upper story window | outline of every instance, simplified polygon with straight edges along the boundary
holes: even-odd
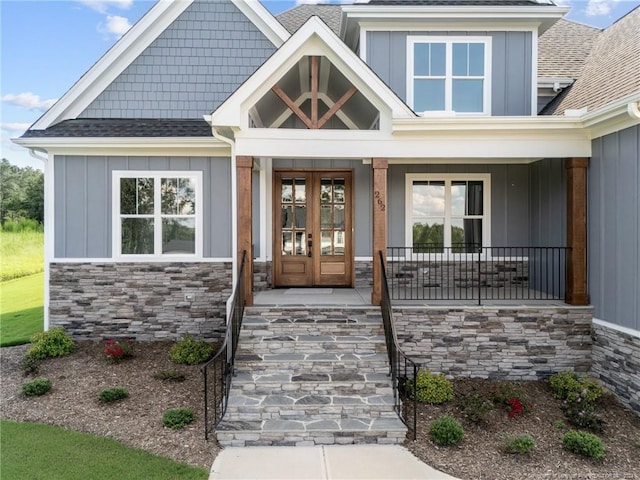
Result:
[[[486,115],[490,115],[490,105],[491,37],[445,37],[421,36],[419,37],[408,37],[407,82],[408,103],[416,113],[423,114],[430,112],[449,112]]]
[[[202,256],[202,217],[201,213],[202,177],[201,172],[114,172],[113,186],[114,208],[114,256],[153,256],[157,257],[174,256]]]

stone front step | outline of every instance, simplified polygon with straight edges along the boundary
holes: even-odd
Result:
[[[275,336],[269,331],[259,330],[248,332],[252,335],[243,335],[241,346],[238,351],[238,355],[247,354],[277,354],[300,353],[310,354],[333,353],[348,353],[365,354],[386,353],[385,336],[379,335],[360,336],[356,335],[293,335],[295,334]]]
[[[395,405],[393,395],[366,394],[354,395],[326,395],[308,394],[297,392],[288,392],[284,394],[256,395],[233,392],[230,396],[225,418],[227,420],[240,421],[244,420],[249,421],[278,419],[289,420],[309,420],[353,418],[363,417],[374,418],[397,418],[396,413],[388,407]]]
[[[314,445],[358,443],[403,443],[407,429],[394,411],[394,402],[380,309],[364,308],[360,309],[289,307],[249,307],[245,312],[228,405],[223,421],[216,429],[219,442],[224,446],[277,445]]]
[[[390,444],[401,444],[406,436],[406,426],[397,418],[377,418],[373,419],[364,417],[333,420],[285,420],[281,419],[254,421],[229,421],[224,420],[217,426],[217,437],[221,446],[308,446],[314,445],[367,443]]]

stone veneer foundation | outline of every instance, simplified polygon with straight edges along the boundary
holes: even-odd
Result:
[[[593,360],[592,375],[612,390],[621,401],[632,409],[640,416],[640,332],[634,332],[617,328],[613,325],[594,320],[592,333],[593,339],[592,356]]]
[[[568,370],[587,373],[591,367],[591,323],[593,311],[591,307],[503,307],[451,307],[441,308],[419,307],[414,308],[394,307],[394,319],[401,348],[411,358],[433,371],[453,376],[464,376],[497,379],[526,380],[543,379],[557,372]]]
[[[229,263],[51,263],[50,268],[50,286],[49,321],[50,327],[62,326],[75,337],[81,339],[100,340],[106,338],[130,338],[139,341],[164,340],[176,340],[187,334],[207,339],[221,338],[224,334],[226,302],[231,293],[232,277],[232,267]],[[188,300],[187,295],[194,297]]]

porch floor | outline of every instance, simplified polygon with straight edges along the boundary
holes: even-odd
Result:
[[[284,288],[261,291],[254,294],[254,305],[259,306],[340,306],[371,306],[371,287],[363,288]],[[483,300],[481,306],[529,307],[552,306],[567,306],[562,300],[541,299],[522,299],[518,300],[502,299]],[[393,306],[413,306],[417,307],[479,306],[477,299],[447,300],[438,300],[426,299],[424,300],[392,300]],[[530,297],[537,297],[533,292]]]

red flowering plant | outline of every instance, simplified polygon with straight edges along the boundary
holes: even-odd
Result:
[[[529,400],[524,388],[521,385],[513,383],[505,383],[498,385],[493,385],[491,395],[494,403],[502,405],[506,408],[508,417],[511,418],[522,416],[530,411],[533,405]]]
[[[121,341],[110,339],[105,341],[105,346],[103,352],[107,360],[116,362],[133,356],[133,347],[134,343],[133,340]]]

